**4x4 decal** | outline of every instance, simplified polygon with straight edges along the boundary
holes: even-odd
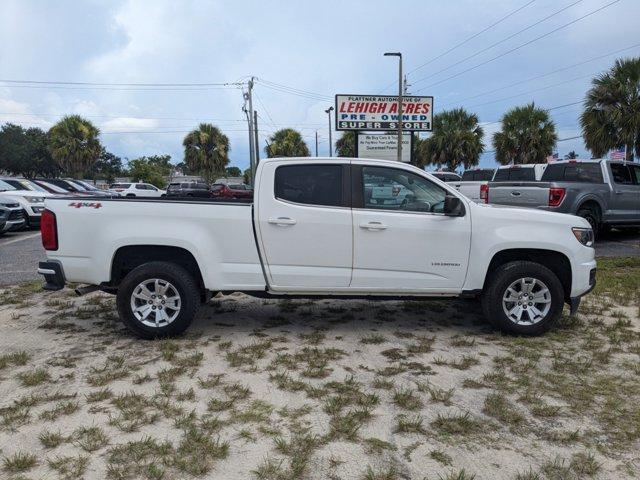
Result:
[[[98,209],[102,207],[102,204],[99,202],[72,202],[67,206],[78,208],[87,207],[91,208]]]

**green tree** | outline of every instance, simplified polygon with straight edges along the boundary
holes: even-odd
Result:
[[[501,164],[505,165],[510,163],[521,164],[544,163],[555,147],[557,140],[557,136],[554,124],[546,110],[537,107],[532,103],[524,106],[513,108],[502,117],[502,130],[493,134],[493,145],[496,151],[496,160]]]
[[[249,168],[247,169],[245,169],[243,173],[243,178],[244,184],[249,185],[251,182],[251,169]]]
[[[44,176],[51,177],[57,175],[60,169],[54,161],[47,147],[47,135],[43,130],[34,127],[26,129],[17,125],[7,123],[0,128],[0,171],[5,171],[14,175],[24,176],[30,178],[37,176]]]
[[[574,151],[573,150],[568,153],[569,154],[564,155],[564,159],[566,160],[571,159],[576,159],[578,158],[578,154]]]
[[[121,176],[125,173],[121,158],[109,152],[103,147],[102,147],[100,155],[96,161],[90,168],[87,173],[89,177],[94,180],[99,179],[105,179],[108,183],[112,183],[116,177]]]
[[[159,188],[163,188],[166,184],[165,178],[170,174],[170,166],[168,169],[163,160],[166,157],[171,158],[167,155],[165,156],[153,156],[147,157],[145,156],[128,161],[129,175],[132,181],[150,183]]]
[[[592,88],[588,91],[580,121],[586,146],[591,150],[596,157],[603,157],[611,149],[626,147],[626,160],[633,160],[634,156],[640,159],[640,57],[629,59],[617,60],[610,71],[599,76],[592,80]]]
[[[230,177],[238,177],[242,176],[242,172],[240,168],[236,166],[230,166],[232,167],[227,167],[225,170],[225,176]]]
[[[310,156],[310,152],[300,133],[292,128],[287,128],[276,131],[270,138],[269,145],[265,148],[265,152],[269,158],[278,157],[306,157]]]
[[[199,173],[207,183],[211,183],[218,176],[224,173],[226,167],[229,162],[228,154],[230,150],[228,137],[222,133],[217,127],[207,123],[201,123],[199,127],[188,134],[184,139],[183,143],[185,155],[185,162],[190,170]]]
[[[356,132],[349,130],[344,132],[343,132],[342,136],[337,140],[335,145],[337,157],[355,157],[356,154],[355,150],[356,146]]]
[[[462,108],[444,111],[434,116],[433,123],[433,132],[432,136],[420,142],[418,146],[417,165],[423,167],[427,164],[445,166],[451,170],[455,170],[462,164],[465,169],[478,164],[480,156],[484,149],[482,140],[484,132],[479,123],[477,115],[468,112]]]
[[[48,135],[49,149],[53,158],[63,171],[74,178],[82,178],[100,156],[101,146],[98,138],[100,131],[91,122],[78,115],[72,115],[64,117],[49,130]]]

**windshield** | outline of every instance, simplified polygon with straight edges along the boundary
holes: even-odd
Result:
[[[27,180],[17,180],[18,183],[26,190],[36,191],[43,192],[47,193],[47,191],[39,185],[31,181]]]
[[[68,193],[68,191],[58,186],[48,182],[44,181],[39,181],[39,183],[45,187],[45,191],[47,188],[50,192],[57,193]]]
[[[518,167],[501,168],[497,170],[493,181],[503,181],[507,180],[522,181],[535,181],[535,172],[533,167],[527,167],[523,168],[518,166]]]
[[[100,189],[86,182],[78,180],[75,180],[74,183],[79,184],[82,188],[83,186],[86,190],[95,191],[99,191]]]
[[[15,190],[17,189],[2,180],[0,180],[0,191],[8,191]]]
[[[110,188],[116,188],[127,189],[129,188],[131,184],[129,183],[117,183],[111,185]]]

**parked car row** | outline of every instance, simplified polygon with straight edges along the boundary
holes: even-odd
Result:
[[[98,196],[107,197],[118,196],[118,194],[101,190],[87,182],[81,180],[67,179],[38,178],[32,179],[9,177],[1,177],[0,182],[0,205],[4,210],[9,209],[8,220],[1,224],[5,214],[0,214],[0,229],[3,233],[24,228],[38,228],[44,207],[44,199],[59,196],[70,196],[77,197]],[[6,207],[7,203],[12,207]]]
[[[167,197],[185,197],[208,198],[231,199],[253,199],[253,190],[250,186],[242,184],[225,184],[219,183],[213,184],[210,188],[205,182],[175,182],[169,184],[166,193]]]
[[[476,202],[503,205],[534,208],[576,215],[584,218],[590,223],[595,234],[613,227],[624,228],[640,228],[640,165],[633,162],[601,159],[599,160],[567,160],[544,164],[502,166],[491,173],[492,169],[475,169],[466,171],[461,181],[453,184],[459,191]]]

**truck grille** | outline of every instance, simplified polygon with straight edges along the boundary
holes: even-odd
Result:
[[[9,221],[20,220],[24,219],[24,214],[23,210],[14,210],[10,212],[8,219]]]

